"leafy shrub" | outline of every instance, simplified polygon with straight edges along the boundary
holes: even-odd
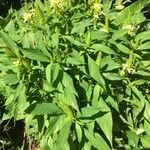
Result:
[[[36,0],[34,4],[27,4],[19,11],[14,11],[5,18],[0,20],[0,78],[1,92],[6,98],[5,104],[6,110],[4,113],[2,120],[12,119],[12,116],[16,120],[24,119],[26,136],[31,140],[33,138],[39,141],[42,150],[46,150],[50,149],[54,150],[81,149],[85,150],[98,149],[102,150],[117,149],[127,149],[150,148],[150,85],[150,59],[149,61],[150,54],[149,50],[150,42],[150,24],[146,19],[141,11],[144,7],[150,3],[150,0],[140,0],[124,8],[125,1],[118,0],[114,1],[106,0],[101,1],[97,0],[80,0],[76,1],[68,0],[46,0],[42,4],[40,0]]]

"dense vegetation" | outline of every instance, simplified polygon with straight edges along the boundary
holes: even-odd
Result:
[[[150,22],[144,15],[143,10],[148,7],[150,0],[139,0],[131,4],[129,1],[118,0],[114,1],[106,0],[47,0],[42,1],[38,0],[33,3],[26,3],[18,10],[10,9],[7,16],[0,17],[0,120],[0,149],[23,149],[60,150],[92,150],[96,149],[100,150],[121,149],[150,149],[150,55]]]

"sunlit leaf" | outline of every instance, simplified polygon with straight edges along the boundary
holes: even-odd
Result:
[[[110,148],[104,140],[100,135],[96,134],[96,136],[92,135],[89,131],[85,129],[84,131],[87,138],[91,144],[92,145],[96,148],[99,149],[104,149],[109,150]]]
[[[102,85],[105,90],[105,82],[103,78],[97,65],[95,61],[89,56],[88,57],[88,64],[89,70],[91,77],[97,81],[98,83]]]
[[[95,44],[90,47],[93,49],[95,49],[95,51],[101,51],[107,54],[116,54],[112,49],[105,45],[101,44]]]
[[[82,136],[82,130],[79,124],[77,122],[75,125],[77,137],[79,142],[81,142]]]
[[[53,116],[54,114],[54,116],[57,115],[61,115],[62,113],[61,109],[56,105],[52,103],[36,103],[38,104],[34,104],[30,106],[27,110],[27,113],[29,111],[30,112],[31,110],[31,114],[36,115],[40,115],[49,114]]]
[[[35,60],[43,62],[50,62],[50,59],[39,50],[37,49],[22,49],[21,51],[24,55],[26,57],[32,60]]]
[[[71,126],[71,122],[67,122],[69,123],[66,123],[60,131],[58,135],[57,144],[57,148],[60,149],[63,147],[65,147],[63,146],[67,144],[68,149],[69,147],[68,141],[67,141],[69,137],[70,127]]]
[[[150,136],[146,135],[142,137],[141,136],[141,140],[143,147],[147,149],[150,148],[150,142],[149,144],[150,138]]]

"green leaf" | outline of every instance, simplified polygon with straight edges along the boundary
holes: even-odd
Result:
[[[133,99],[131,103],[132,103],[133,107],[134,115],[133,115],[135,119],[141,118],[144,114],[145,110],[145,103],[142,99],[142,101],[138,101],[140,100],[134,96],[133,95]]]
[[[46,78],[49,84],[51,84],[55,82],[58,76],[60,69],[60,65],[57,63],[53,63],[51,62],[48,66],[47,64],[46,71]]]
[[[144,115],[144,116],[150,123],[150,103],[148,102],[146,102],[145,110]]]
[[[39,5],[37,6],[40,7],[41,10],[44,9],[44,4],[40,1],[42,0],[35,0],[35,5]]]
[[[8,47],[12,53],[13,55],[14,53],[17,57],[19,55],[19,51],[16,43],[11,39],[9,35],[8,35],[2,31],[0,31],[0,36]]]
[[[106,0],[101,2],[103,2],[103,9],[104,13],[108,13],[112,5],[112,2],[114,1]]]
[[[62,148],[63,150],[64,145],[68,144],[67,145],[67,147],[69,147],[68,140],[70,131],[71,123],[72,122],[67,122],[62,128],[59,133],[58,135],[57,144],[57,149],[61,150]]]
[[[69,36],[64,36],[64,38],[66,38],[69,42],[70,40],[70,44],[71,43],[74,45],[79,46],[83,46],[83,44],[77,40],[76,41],[73,37]]]
[[[135,38],[136,41],[142,40],[140,41],[142,42],[146,40],[149,40],[150,38],[150,31],[144,31],[146,32],[142,32],[138,34]]]
[[[51,64],[48,64],[45,70],[46,76],[46,78],[49,84],[51,84],[52,80],[52,72],[51,74],[52,70],[52,67],[53,63],[49,63]]]
[[[1,39],[3,38],[0,38],[0,48],[7,47],[6,43]]]
[[[118,60],[114,60],[110,57],[112,56],[109,56],[105,57],[102,59],[100,67],[103,68],[105,67],[106,69],[105,71],[111,71],[119,68],[122,66],[119,64],[120,63],[116,61]],[[106,68],[106,67],[107,67],[108,68]]]
[[[71,57],[67,58],[67,61],[66,62],[73,65],[81,65],[85,64],[81,56],[79,58],[75,57]]]
[[[41,6],[44,5],[40,2],[42,1],[37,0],[39,1],[36,0],[35,7],[37,18],[38,18],[38,22],[42,25],[46,24],[45,23],[45,18],[43,14],[44,14],[42,10],[43,10]]]
[[[138,50],[149,50],[150,48],[150,42],[145,42],[147,43],[141,44],[138,48]]]
[[[11,73],[10,74],[6,74],[3,78],[2,76],[2,80],[6,83],[4,84],[13,85],[14,85],[18,83],[19,81],[18,76],[17,78],[17,74]]]
[[[85,20],[78,22],[73,23],[73,27],[71,32],[72,34],[77,33],[83,33],[86,27],[90,25],[91,24],[89,19],[88,19],[86,20]]]
[[[139,70],[135,73],[135,74],[143,76],[150,76],[150,72],[149,71]]]
[[[102,84],[102,86],[105,90],[105,82],[100,72],[99,68],[94,60],[89,56],[88,57],[88,64],[89,72],[92,78],[96,80],[101,86]]]
[[[101,113],[101,114],[100,116],[96,118],[96,121],[101,129],[103,131],[110,143],[112,146],[112,128],[113,124],[112,115],[110,111],[110,109],[107,105],[106,102],[101,98],[103,97],[99,97],[97,103],[93,103],[94,107],[96,107],[96,108],[101,110],[101,111],[106,113]],[[94,110],[93,111],[94,113]]]
[[[83,55],[79,53],[75,50],[73,50],[72,54],[69,58],[68,56],[66,62],[67,63],[74,65],[81,65],[85,64]]]
[[[52,47],[57,48],[58,48],[59,44],[59,32],[55,32],[57,33],[52,34],[51,39],[52,37]]]
[[[22,47],[25,48],[30,48],[30,42],[29,44],[28,34],[25,34],[23,38],[22,39]]]
[[[4,28],[10,21],[11,17],[12,19],[12,14],[7,14],[7,17],[3,18],[0,16],[0,28]],[[1,3],[1,0],[0,1]]]
[[[31,48],[34,48],[35,44],[35,33],[33,32],[28,32],[27,35],[27,39]]]
[[[144,121],[144,127],[146,134],[150,136],[150,123],[146,118]]]
[[[107,46],[103,44],[95,44],[90,47],[93,49],[95,49],[95,52],[101,51],[107,54],[112,54],[116,55],[117,54],[113,51],[112,50],[112,49]]]
[[[61,120],[64,120],[65,116],[63,115],[59,115],[61,116],[52,116],[49,120],[49,124],[46,130],[45,131],[45,137],[50,136],[52,135],[50,134],[56,133],[62,128],[64,124],[62,123],[63,121]]]
[[[67,117],[66,119],[66,115],[58,115],[60,116],[56,115],[58,116],[52,116],[49,121],[49,125],[45,133],[45,136],[49,136],[48,137],[53,134],[57,134],[63,127],[66,123],[67,121],[68,123]]]
[[[105,110],[101,107],[91,106],[87,106],[89,107],[83,107],[81,110],[81,117],[79,114],[79,117],[84,118],[86,118],[91,117],[95,115],[97,117],[99,117],[98,113],[99,114],[101,114],[101,116],[108,112],[109,111]]]
[[[84,131],[85,135],[91,144],[92,145],[97,149],[108,150],[110,150],[110,148],[103,138],[99,135],[96,133],[95,135],[97,136],[95,136],[88,131],[89,130],[84,129]]]
[[[91,100],[92,90],[92,85],[83,80],[81,84],[81,86],[84,90],[86,93],[85,97],[84,95],[85,99],[87,99],[87,101],[90,101]],[[83,92],[83,91],[82,90],[82,92]]]
[[[120,76],[118,74],[109,72],[110,73],[103,73],[104,77],[108,79],[109,80],[116,81],[117,80],[121,80]]]
[[[43,90],[47,92],[51,92],[56,90],[53,86],[48,83],[50,82],[44,82],[43,85]]]
[[[86,142],[85,143],[83,149],[84,150],[91,150],[92,148],[92,146],[90,142],[88,141]],[[80,149],[81,149],[81,148],[80,147]]]
[[[131,88],[135,95],[142,101],[144,101],[142,100],[146,101],[145,97],[143,96],[141,91],[137,90],[139,89],[134,86],[131,86]]]
[[[60,65],[58,63],[54,63],[52,67],[52,83],[53,81],[54,83],[57,78],[59,74],[60,69]]]
[[[98,100],[99,102],[99,97],[102,91],[102,88],[98,85],[96,85],[93,90],[93,94],[92,101],[93,106],[97,106]]]
[[[67,89],[70,89],[68,90],[76,95],[78,95],[74,86],[73,79],[69,76],[71,75],[69,75],[65,72],[63,72],[63,78],[62,82],[65,87],[67,87]]]
[[[75,125],[76,133],[79,144],[80,143],[82,139],[82,130],[79,124],[76,122]]]
[[[43,62],[50,62],[50,59],[41,51],[37,49],[21,49],[21,51],[24,55],[26,57],[32,60],[35,60]]]
[[[150,65],[150,61],[148,60],[143,60],[145,61],[141,61],[145,68],[149,67]]]
[[[91,31],[91,40],[102,40],[107,38],[108,36],[109,38],[109,34],[105,32],[99,31]]]
[[[124,37],[127,32],[127,30],[121,29],[117,30],[116,29],[112,36],[112,39],[117,40],[123,37]]]
[[[50,57],[51,56],[47,49],[46,44],[45,42],[44,44],[44,40],[42,40],[43,35],[41,31],[39,31],[35,33],[35,38],[36,40],[35,41],[38,48],[40,50],[47,56]]]
[[[132,82],[133,84],[137,85],[141,85],[146,83],[148,81],[141,79],[137,80],[136,80]]]
[[[119,112],[119,109],[117,101],[110,96],[109,95],[105,101],[108,102],[106,103],[110,105]]]
[[[143,11],[139,12],[141,11],[138,12],[134,14],[133,15],[132,19],[132,23],[136,25],[141,23],[145,21],[146,21],[146,17],[144,15]]]
[[[146,4],[150,3],[150,0],[139,0],[135,2],[127,7],[121,11],[119,15],[117,18],[115,18],[117,19],[112,22],[116,25],[118,25],[125,22],[127,20],[127,16],[131,15],[131,16],[139,11],[143,9],[143,8]]]
[[[61,109],[56,105],[52,103],[43,103],[45,102],[41,103],[33,104],[28,108],[27,108],[26,112],[27,110],[27,112],[31,110],[31,114],[34,115],[42,115],[49,114],[53,116],[57,115],[61,115],[63,113]]]
[[[150,146],[150,136],[148,135],[146,135],[140,138],[142,143],[143,147],[147,149],[148,148],[149,150]]]
[[[103,131],[110,143],[112,146],[112,134],[113,130],[112,129],[113,125],[112,116],[110,112],[108,113],[107,113],[104,115],[96,119],[96,121],[101,129]]]
[[[26,110],[28,106],[29,108],[29,102],[27,102],[26,88],[27,87],[23,86],[20,91],[18,98],[19,108],[21,114],[23,115],[25,110],[25,108]]]
[[[131,131],[127,131],[126,135],[127,135],[129,142],[130,143],[133,145],[134,145],[135,149],[138,147],[139,137],[136,133],[130,130]]]
[[[67,104],[71,106],[78,111],[79,111],[79,110],[76,98],[74,93],[71,92],[69,87],[66,87],[64,90],[64,100],[66,103]]]
[[[96,114],[100,112],[100,109],[92,106],[87,106],[89,107],[85,107],[81,109],[81,113],[82,115],[80,116],[85,117],[91,117]]]
[[[115,46],[117,46],[118,50],[126,54],[130,54],[130,52],[129,48],[128,48],[124,45],[119,43]]]
[[[5,102],[5,106],[6,106],[12,103],[15,98],[14,94],[10,94],[9,97],[8,96]]]

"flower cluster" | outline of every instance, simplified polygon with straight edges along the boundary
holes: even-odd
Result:
[[[129,73],[130,74],[134,74],[135,72],[135,71],[134,67],[126,63],[127,64],[122,64],[123,71]]]
[[[32,21],[30,20],[34,17],[32,16],[35,16],[35,11],[36,10],[32,9],[28,12],[23,14],[23,18],[24,22],[25,23],[29,21]]]
[[[51,0],[51,7],[56,8],[62,8],[64,5],[65,1],[63,0]]]
[[[92,10],[94,19],[98,19],[100,14],[104,13],[102,11],[103,5],[98,3],[94,3],[92,7],[91,6]]]
[[[135,29],[135,27],[130,24],[126,24],[122,26],[122,30],[123,29],[127,30],[129,35],[133,35],[132,34]]]

